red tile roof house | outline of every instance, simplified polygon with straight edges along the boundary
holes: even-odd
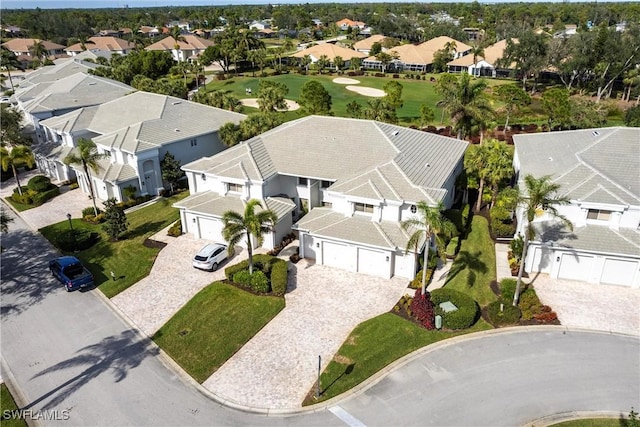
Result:
[[[170,52],[175,60],[179,62],[186,61],[192,57],[196,57],[203,52],[210,46],[214,46],[214,42],[194,35],[183,35],[181,40],[176,41],[173,37],[169,36],[147,47],[146,50],[166,51]]]
[[[69,55],[74,56],[86,50],[93,51],[108,51],[112,53],[117,53],[123,55],[125,55],[135,48],[135,44],[125,40],[116,37],[104,36],[98,37],[90,37],[87,42],[84,43],[84,47],[81,43],[77,43],[66,48],[65,50]]]

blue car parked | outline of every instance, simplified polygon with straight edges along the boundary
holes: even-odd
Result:
[[[49,268],[54,277],[61,281],[64,284],[67,291],[73,291],[82,288],[89,288],[94,286],[94,280],[93,276],[82,264],[76,257],[70,256],[63,256],[49,261]]]

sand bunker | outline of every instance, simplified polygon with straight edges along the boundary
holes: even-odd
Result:
[[[365,96],[374,97],[384,97],[386,93],[382,90],[369,87],[359,86],[346,86],[346,89],[357,93]]]
[[[359,80],[348,78],[344,78],[340,77],[338,78],[334,78],[333,81],[334,83],[339,84],[350,85],[359,84],[360,82]]]
[[[259,106],[257,102],[257,98],[247,98],[245,99],[241,99],[240,102],[244,105],[249,107],[258,108],[259,108]],[[300,107],[298,103],[292,100],[285,99],[285,101],[288,107],[288,110],[281,110],[284,111],[294,111],[299,109]]]

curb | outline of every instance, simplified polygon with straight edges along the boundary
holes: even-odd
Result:
[[[524,427],[548,427],[563,422],[582,419],[629,419],[628,415],[622,412],[610,411],[570,411],[572,412],[567,412],[549,415],[530,422],[524,425]]]

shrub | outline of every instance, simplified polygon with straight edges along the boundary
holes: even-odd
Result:
[[[272,264],[278,261],[280,259],[264,254],[253,255],[254,270],[259,270],[263,269],[263,266],[267,264]],[[248,269],[248,260],[243,260],[243,261],[225,268],[225,275],[226,279],[231,281],[235,273],[239,272],[239,271]]]
[[[522,313],[522,320],[531,320],[537,314],[541,313],[542,308],[542,304],[533,288],[529,288],[522,292],[519,301],[519,307]]]
[[[263,272],[259,270],[255,270],[250,277],[250,285],[253,290],[257,292],[264,293],[268,293],[270,289],[268,277]]]
[[[32,197],[33,203],[34,204],[38,206],[41,205],[48,200],[51,199],[60,194],[60,192],[59,188],[54,185],[53,184],[53,188],[48,189],[50,190],[40,192],[36,194]]]
[[[414,279],[410,282],[409,287],[412,289],[421,289],[422,285],[422,270],[420,270],[416,275]],[[433,269],[428,269],[426,273],[426,277],[425,281],[427,286],[429,284],[433,273]]]
[[[233,282],[244,286],[249,286],[251,282],[251,275],[250,275],[248,270],[243,270],[239,271],[233,275]]]
[[[431,300],[434,306],[435,313],[442,316],[443,320],[443,326],[449,329],[465,329],[471,327],[475,322],[478,316],[478,306],[474,299],[464,293],[451,289],[441,288],[434,290],[431,294]],[[451,312],[445,312],[438,305],[447,301],[453,303],[458,309]]]
[[[180,218],[169,228],[167,233],[169,236],[176,237],[180,236],[182,233],[181,222]]]
[[[462,213],[459,209],[448,209],[443,212],[443,216],[451,221],[455,225],[457,232],[456,236],[464,231],[464,223]]]
[[[508,301],[500,299],[487,305],[487,315],[491,323],[495,326],[500,326],[517,324],[521,316],[521,312],[519,308],[514,306]],[[500,310],[501,304],[503,304],[503,311]]]
[[[89,248],[98,241],[99,237],[98,233],[86,231],[74,230],[72,235],[71,230],[63,230],[56,238],[54,242],[55,246],[61,250],[67,252],[71,252],[75,250],[85,250]]]
[[[458,246],[459,238],[457,237],[453,237],[449,242],[447,245],[446,249],[446,253],[447,257],[455,257]]]
[[[94,209],[91,205],[91,207],[84,208],[82,211],[82,216],[83,218],[89,215],[94,215]],[[99,208],[97,209],[98,213],[99,214],[103,211]]]
[[[280,262],[276,262],[273,266],[271,272],[271,287],[274,294],[278,296],[283,296],[286,292],[288,280],[288,264],[286,261],[280,260]]]
[[[79,188],[79,184],[76,182],[74,182],[69,185],[69,190],[73,190]]]
[[[25,185],[21,187],[22,195],[19,194],[17,186],[13,191],[14,191],[11,197],[13,201],[23,204],[29,205],[33,204],[33,196],[38,193],[28,189]]]
[[[43,175],[38,175],[31,178],[28,182],[27,187],[31,190],[37,192],[43,192],[49,190],[53,187],[55,187],[51,182],[49,178]]]
[[[518,262],[521,259],[524,247],[524,242],[522,236],[519,235],[511,241],[509,246],[510,246],[511,251]]]
[[[417,289],[413,299],[407,312],[412,314],[417,319],[421,325],[430,330],[435,328],[435,321],[434,308],[430,298],[429,292],[421,293],[421,289]]]

